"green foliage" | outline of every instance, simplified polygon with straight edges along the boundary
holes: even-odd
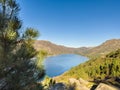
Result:
[[[39,37],[38,31],[32,28],[27,28],[25,32],[25,33],[24,37],[29,40],[29,39],[33,39],[37,37],[38,35]]]
[[[70,77],[78,78],[82,77],[82,78],[90,80],[93,79],[91,80],[96,79],[104,79],[108,77],[120,77],[120,67],[119,69],[120,63],[120,49],[118,50],[113,52],[107,55],[105,56],[107,57],[102,58],[98,57],[100,58],[92,59],[82,64],[80,64],[80,65],[73,68],[69,71],[64,74],[63,77],[67,77],[72,76]]]
[[[105,57],[112,58],[120,58],[120,49],[119,49],[116,51],[112,52]]]
[[[53,80],[53,79],[48,77],[47,75],[44,80],[43,82],[42,80],[42,86],[44,86],[44,90],[48,90],[55,84],[56,84],[55,80]]]
[[[48,55],[46,51],[42,50],[38,52],[37,55],[35,63],[36,64],[36,68],[38,72],[38,76],[40,76],[37,78],[42,77],[46,74],[45,73],[44,67],[43,64],[44,58]]]
[[[34,49],[33,45],[34,41],[37,37],[39,35],[37,30],[36,30],[32,28],[27,28],[24,33],[21,30],[22,23],[21,22],[17,16],[19,10],[20,10],[19,6],[16,2],[16,0],[0,0],[0,79],[5,78],[5,80],[9,87],[7,88],[10,90],[32,90],[29,88],[35,88],[36,84],[36,79],[38,79],[38,75],[40,75],[41,76],[44,72],[44,70],[41,70],[40,74],[37,73],[39,73],[38,68],[40,68],[36,66],[36,59],[38,59],[37,56],[39,53]],[[20,33],[21,32],[23,33]],[[34,87],[31,87],[32,86]]]

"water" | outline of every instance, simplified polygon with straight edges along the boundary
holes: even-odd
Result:
[[[46,75],[50,77],[52,77],[60,75],[66,71],[67,71],[71,68],[80,64],[81,63],[82,63],[88,60],[88,58],[78,55],[72,54],[63,54],[61,55],[49,57],[45,59],[44,64],[46,72]]]

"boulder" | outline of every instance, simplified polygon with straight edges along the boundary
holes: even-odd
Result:
[[[95,90],[120,90],[120,88],[119,88],[105,84],[104,83],[100,83]]]
[[[87,85],[89,84],[89,82],[85,80],[84,81],[81,77],[79,80],[80,84]]]
[[[70,84],[75,84],[75,86],[76,90],[91,90],[87,87],[85,86],[89,83],[88,82],[82,79],[78,80],[74,78],[70,78],[69,81]]]
[[[80,85],[80,84],[79,80],[78,80],[74,78],[70,78],[69,81],[70,84],[73,84]]]
[[[67,89],[65,85],[66,84],[61,83],[57,83],[51,87],[50,90],[67,90]]]

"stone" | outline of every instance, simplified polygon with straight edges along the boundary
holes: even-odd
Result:
[[[67,89],[65,85],[66,84],[61,83],[57,83],[51,87],[50,90],[67,90]]]
[[[105,84],[104,83],[100,83],[95,90],[120,90],[120,88],[119,88]]]
[[[76,90],[91,90],[87,87],[85,86],[89,83],[88,82],[82,79],[76,80],[78,79],[72,78],[70,78],[69,81],[70,84],[75,84],[75,86]]]
[[[89,84],[89,82],[85,80],[84,81],[81,77],[79,80],[80,84],[87,85]]]

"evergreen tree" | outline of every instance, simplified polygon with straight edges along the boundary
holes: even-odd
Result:
[[[21,32],[21,28],[22,24],[20,19],[18,17],[18,13],[20,9],[18,4],[17,4],[16,0],[0,0],[0,80],[4,78],[8,86],[8,90],[26,90],[30,90],[31,86],[33,88],[36,79],[38,79],[36,75],[35,75],[38,70],[36,70],[35,60],[35,56],[36,56],[38,52],[34,49],[33,45],[34,41],[38,35],[38,32],[32,28],[28,28],[24,31],[26,32],[19,33]],[[28,88],[29,86],[29,89]]]

